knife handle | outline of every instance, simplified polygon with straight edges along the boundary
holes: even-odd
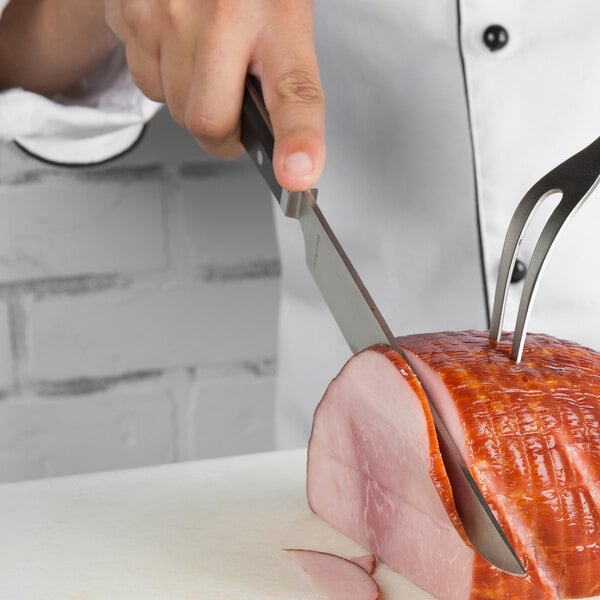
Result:
[[[241,119],[241,141],[243,146],[277,200],[281,204],[284,195],[284,191],[277,181],[273,166],[273,158],[274,138],[269,115],[264,102],[260,81],[256,77],[248,75],[246,80]]]

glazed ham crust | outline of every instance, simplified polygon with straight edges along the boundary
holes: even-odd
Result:
[[[510,360],[510,339],[493,346],[483,331],[407,336],[398,340],[466,457],[472,473],[528,571],[525,578],[511,577],[487,563],[466,543],[457,518],[421,386],[404,361],[387,347],[374,347],[352,358],[329,388],[317,410],[309,449],[308,494],[310,506],[330,523],[380,556],[383,561],[438,597],[450,600],[587,598],[600,592],[600,355],[584,347],[548,336],[529,334],[522,364]],[[325,476],[330,478],[326,493],[343,497],[328,502],[321,492]],[[352,440],[347,445],[331,436]],[[415,523],[419,509],[422,523]]]

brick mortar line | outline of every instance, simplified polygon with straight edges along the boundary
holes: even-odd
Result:
[[[172,366],[162,369],[146,369],[113,375],[96,377],[83,377],[72,379],[54,381],[50,380],[39,380],[30,382],[27,386],[23,385],[20,389],[21,395],[25,392],[50,398],[61,396],[75,396],[103,392],[110,390],[123,384],[138,383],[167,376],[170,372],[185,371],[192,381],[202,381],[227,379],[237,375],[250,374],[258,378],[274,376],[276,372],[276,358],[269,357],[261,360],[207,365],[194,365]]]
[[[45,185],[52,180],[63,182],[74,181],[79,182],[92,183],[117,180],[124,184],[150,180],[157,181],[164,181],[175,178],[184,180],[191,179],[211,179],[237,172],[252,171],[254,168],[249,161],[243,160],[226,163],[206,161],[181,160],[173,163],[160,163],[154,162],[130,165],[118,165],[87,167],[83,167],[75,169],[51,167],[36,164],[34,168],[22,167],[13,167],[11,174],[6,174],[0,182],[0,187],[14,187],[22,185]]]
[[[13,390],[17,395],[21,393],[27,384],[28,378],[28,371],[27,366],[29,363],[28,358],[27,335],[27,320],[26,311],[21,298],[14,294],[10,294],[7,298],[7,303],[9,327],[10,348],[12,357],[13,379]]]
[[[130,288],[138,285],[142,286],[171,284],[178,285],[195,282],[209,284],[231,283],[260,279],[270,280],[280,278],[281,272],[279,258],[268,258],[221,265],[201,265],[182,276],[182,272],[173,270],[163,271],[141,271],[134,274],[109,273],[103,274],[84,274],[73,276],[14,281],[0,284],[0,297],[8,298],[30,295],[39,298],[47,296],[71,296]]]
[[[73,276],[26,280],[19,280],[0,284],[0,296],[8,298],[28,295],[38,297],[57,295],[73,295],[106,291],[112,289],[126,288],[136,279],[131,276],[113,273],[95,275],[84,274]]]
[[[163,256],[166,257],[166,265],[165,267],[168,272],[176,272],[178,271],[172,247],[173,242],[171,232],[172,207],[170,206],[169,199],[169,194],[181,184],[175,179],[171,178],[167,181],[161,182],[160,204],[161,212],[161,226],[163,235],[162,240],[162,248]]]
[[[278,279],[281,275],[281,264],[279,258],[267,258],[229,264],[199,266],[196,271],[200,279],[208,283],[213,282],[239,281],[253,279]]]
[[[84,167],[77,169],[46,167],[29,168],[17,169],[1,181],[0,186],[13,188],[23,185],[46,185],[51,181],[59,181],[61,184],[67,182],[101,183],[105,181],[117,181],[124,183],[153,180],[160,180],[177,172],[162,165],[153,163],[144,165],[101,167]]]
[[[106,391],[116,387],[122,384],[141,382],[162,377],[167,371],[167,369],[148,369],[123,374],[100,377],[84,377],[73,379],[55,381],[45,380],[40,380],[32,383],[31,388],[36,395],[49,397],[64,396],[73,396],[97,393]]]

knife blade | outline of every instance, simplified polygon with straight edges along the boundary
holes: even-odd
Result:
[[[299,220],[304,239],[306,263],[353,354],[378,343],[389,346],[405,358],[404,353],[317,204],[315,189],[301,192],[289,192],[283,189],[276,180],[272,162],[274,141],[269,115],[264,102],[259,80],[249,75],[246,82],[242,113],[241,142],[286,216]],[[498,568],[515,575],[525,575],[524,568],[473,478],[464,460],[435,407],[428,397],[442,457],[451,486],[456,507],[468,539],[483,557]]]

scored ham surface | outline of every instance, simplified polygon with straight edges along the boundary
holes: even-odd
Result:
[[[529,334],[522,363],[510,360],[510,338],[496,345],[489,342],[486,333],[472,331],[399,337],[412,368],[389,347],[377,346],[353,356],[329,386],[315,413],[308,453],[307,490],[311,510],[379,557],[383,562],[441,600],[542,600],[591,597],[600,593],[600,354],[576,344],[539,334]],[[468,463],[470,470],[525,567],[526,577],[507,575],[481,558],[466,540],[452,498],[421,380]]]

